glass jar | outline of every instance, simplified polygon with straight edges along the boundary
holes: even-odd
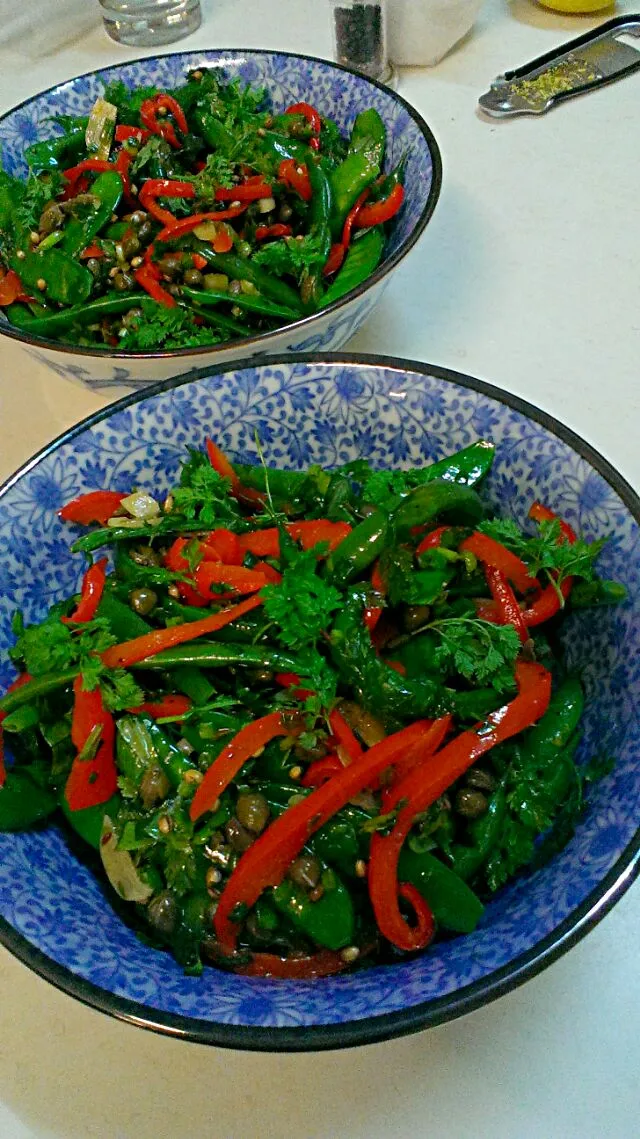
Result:
[[[336,61],[383,83],[389,83],[393,76],[393,70],[388,60],[387,47],[387,0],[331,0],[335,57]]]

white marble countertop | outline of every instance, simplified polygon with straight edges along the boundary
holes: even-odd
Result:
[[[49,986],[0,949],[0,1135],[5,1139],[192,1139],[212,1133],[223,1139],[377,1139],[382,1136],[478,1139],[629,1139],[638,1132],[640,890],[636,886],[586,940],[528,985],[459,1021],[405,1039],[343,1053],[284,1056],[225,1052],[153,1036],[87,1009]],[[399,89],[428,119],[443,152],[444,177],[441,201],[422,241],[396,274],[379,307],[348,349],[407,356],[465,371],[514,391],[564,420],[606,455],[636,487],[640,486],[638,365],[640,342],[638,294],[640,163],[637,122],[640,74],[537,118],[490,122],[476,115],[477,98],[498,72],[521,64],[600,21],[551,14],[528,0],[487,0],[473,34],[435,68],[403,71]],[[0,0],[0,104],[5,107],[71,75],[144,53],[112,44],[101,29],[97,4],[84,0],[56,0],[56,5]],[[7,475],[49,439],[106,401],[49,373],[7,340],[0,345],[0,478]],[[203,0],[204,25],[177,47],[270,46],[328,56],[331,50],[327,0]],[[637,10],[637,3],[621,3],[617,12]]]

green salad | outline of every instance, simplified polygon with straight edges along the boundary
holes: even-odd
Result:
[[[210,439],[204,451],[191,450],[171,493],[162,502],[148,489],[90,491],[61,509],[75,551],[89,559],[77,596],[53,605],[43,623],[27,626],[17,612],[11,656],[20,673],[0,703],[1,726],[12,757],[0,774],[0,830],[21,830],[54,816],[76,848],[109,881],[114,902],[153,945],[167,947],[188,972],[199,973],[205,963],[251,975],[314,978],[423,950],[436,936],[472,933],[488,899],[515,875],[538,866],[569,839],[583,806],[585,784],[603,769],[601,758],[576,766],[584,699],[579,677],[565,672],[556,632],[568,608],[619,602],[625,589],[599,578],[593,567],[603,543],[587,543],[541,503],[532,502],[528,527],[494,517],[480,494],[495,448],[484,440],[420,470],[375,470],[361,459],[334,470],[288,471],[232,464]]]
[[[207,346],[275,330],[329,305],[365,281],[382,260],[386,224],[402,208],[404,161],[385,173],[386,130],[380,115],[373,107],[357,115],[348,138],[310,103],[297,102],[278,115],[268,109],[267,91],[224,81],[205,68],[190,72],[186,84],[170,92],[148,87],[131,91],[121,82],[109,83],[88,117],[56,116],[57,136],[27,146],[28,180],[21,180],[0,169],[0,302],[10,323],[30,334],[88,348],[142,352]]]

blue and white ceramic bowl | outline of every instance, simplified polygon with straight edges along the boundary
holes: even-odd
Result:
[[[80,348],[29,335],[13,326],[0,313],[0,332],[23,343],[27,352],[57,374],[98,390],[116,387],[139,388],[195,366],[213,367],[248,356],[287,351],[321,351],[342,347],[360,327],[382,295],[392,271],[420,237],[435,208],[441,186],[441,161],[437,144],[426,122],[402,97],[365,76],[325,60],[279,52],[235,49],[176,53],[119,64],[75,78],[32,97],[0,118],[0,149],[5,170],[18,177],[27,176],[24,148],[33,141],[57,133],[50,116],[87,114],[106,83],[119,79],[130,87],[153,85],[168,88],[184,83],[188,70],[204,66],[219,70],[227,80],[238,77],[245,83],[266,87],[276,113],[301,100],[311,101],[347,134],[357,113],[373,105],[379,112],[387,129],[386,169],[392,169],[406,154],[405,203],[391,226],[383,261],[370,279],[327,308],[275,331],[217,346],[152,353],[137,353]]]
[[[438,943],[416,959],[308,983],[244,978],[208,969],[200,979],[185,977],[169,954],[144,946],[116,916],[96,878],[77,861],[57,825],[32,833],[0,835],[0,940],[30,967],[80,1000],[131,1022],[196,1041],[253,1049],[319,1049],[370,1042],[438,1023],[489,1001],[542,969],[586,933],[631,883],[639,866],[640,712],[640,500],[608,463],[575,434],[531,405],[476,380],[426,365],[367,357],[290,355],[262,363],[243,361],[230,371],[199,371],[120,401],[56,440],[9,480],[0,494],[0,691],[14,676],[7,658],[12,611],[21,606],[28,622],[42,619],[47,604],[74,592],[83,566],[72,554],[56,511],[72,495],[104,487],[126,490],[133,484],[164,492],[171,486],[188,445],[200,446],[212,434],[233,458],[256,461],[256,431],[269,464],[301,468],[312,462],[333,465],[364,455],[380,466],[424,464],[485,436],[497,444],[496,462],[485,489],[499,512],[524,523],[531,500],[540,498],[590,539],[612,536],[602,556],[602,573],[625,583],[630,597],[622,608],[574,613],[564,628],[569,664],[582,672],[587,694],[583,753],[615,755],[616,769],[592,790],[587,811],[568,847],[543,869],[510,885],[489,905],[475,934]]]

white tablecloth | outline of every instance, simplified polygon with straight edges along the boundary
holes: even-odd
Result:
[[[194,1139],[212,1134],[222,1139],[377,1139],[391,1135],[404,1139],[629,1139],[638,1134],[640,892],[635,888],[585,941],[536,979],[485,1009],[445,1026],[402,1040],[344,1053],[291,1056],[238,1054],[172,1041],[117,1023],[70,1000],[0,950],[0,1135],[5,1139]],[[440,204],[419,247],[398,270],[381,305],[348,348],[412,357],[470,372],[526,397],[567,422],[606,455],[633,484],[640,485],[638,445],[640,329],[638,297],[640,162],[638,140],[639,74],[539,118],[489,122],[476,115],[477,98],[497,73],[529,59],[598,22],[554,15],[526,0],[488,0],[473,34],[435,69],[404,71],[399,89],[428,119],[443,151],[444,179]],[[101,30],[98,7],[90,0],[0,1],[0,98],[5,107],[57,81],[101,65],[144,54],[112,43]],[[0,478],[53,436],[104,402],[42,369],[11,343],[0,344]],[[178,47],[267,46],[331,55],[327,0],[204,0],[204,26]]]

